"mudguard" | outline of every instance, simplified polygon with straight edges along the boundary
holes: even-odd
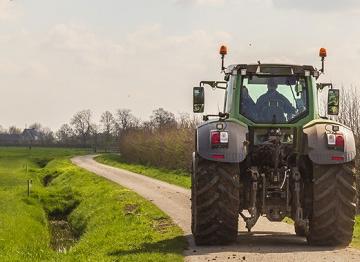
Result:
[[[310,122],[304,126],[303,131],[306,135],[307,139],[306,152],[313,163],[322,165],[329,164],[339,164],[353,161],[356,155],[355,139],[352,131],[346,126],[331,120],[315,120]],[[328,147],[327,142],[326,133],[332,132],[332,125],[338,126],[340,130],[336,133],[342,133],[344,137],[345,143],[343,152]]]
[[[239,163],[243,161],[246,157],[248,152],[246,140],[246,136],[248,132],[248,127],[244,125],[241,125],[235,122],[225,121],[214,121],[210,122],[206,122],[198,127],[196,131],[196,142],[197,140],[196,149],[197,153],[204,159],[222,162]],[[229,142],[227,147],[219,148],[213,148],[211,144],[211,139],[210,137],[211,131],[217,130],[216,124],[223,123],[224,127],[223,131],[227,131],[229,135]]]

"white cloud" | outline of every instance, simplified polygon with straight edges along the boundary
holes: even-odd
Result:
[[[225,4],[227,0],[174,0],[175,3],[180,5],[189,6],[187,5],[204,6],[220,6]]]
[[[72,24],[58,24],[53,27],[45,36],[41,43],[48,51],[48,54],[51,55],[51,53],[64,55],[64,58],[70,58],[74,59],[83,66],[89,66],[96,69],[112,67],[113,63],[109,61],[117,57],[125,52],[123,46],[117,43],[97,35],[93,32],[84,27]]]
[[[345,10],[360,9],[360,0],[319,0],[314,1],[300,0],[272,0],[275,7],[288,9],[301,10],[320,12],[336,11]]]
[[[212,32],[201,30],[197,30],[184,34],[167,34],[163,28],[157,24],[141,27],[117,40],[113,37],[102,35],[82,26],[71,24],[58,24],[42,34],[34,33],[27,33],[19,34],[14,32],[12,37],[6,37],[6,41],[0,41],[0,48],[7,49],[10,45],[16,55],[9,54],[0,60],[0,71],[6,74],[6,78],[0,79],[0,86],[13,86],[4,95],[11,97],[17,96],[17,102],[28,109],[25,115],[13,113],[10,119],[16,119],[20,122],[36,120],[55,128],[62,122],[68,121],[73,113],[84,108],[91,108],[95,113],[125,107],[133,109],[135,113],[143,118],[147,118],[156,107],[164,107],[174,112],[185,111],[191,111],[191,87],[209,76],[220,76],[219,69],[220,62],[217,51],[219,43],[231,41],[231,36],[226,32]],[[217,111],[217,102],[213,102],[215,109]],[[209,102],[217,100],[209,97]],[[45,107],[47,112],[42,112]]]
[[[148,64],[159,65],[164,64],[173,65],[177,67],[181,65],[187,68],[198,65],[196,58],[203,55],[204,57],[216,52],[219,44],[223,41],[227,41],[232,38],[229,33],[223,32],[208,32],[201,30],[193,31],[187,34],[180,35],[174,34],[167,35],[159,24],[140,27],[131,33],[123,37],[122,40],[118,41],[101,36],[85,28],[75,25],[61,24],[53,27],[40,42],[41,48],[45,50],[48,54],[57,55],[61,54],[63,59],[70,58],[76,59],[83,66],[88,66],[100,70],[109,70],[114,71],[126,68],[130,65],[138,67],[144,64]],[[179,63],[186,61],[186,64]]]
[[[22,11],[20,6],[19,6],[18,2],[6,0],[0,0],[0,21],[12,21],[16,19],[22,15]]]

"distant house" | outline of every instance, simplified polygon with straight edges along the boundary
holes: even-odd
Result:
[[[22,138],[24,142],[32,143],[37,141],[39,140],[39,136],[38,132],[34,129],[33,128],[31,129],[24,129],[23,133],[22,134]]]
[[[39,140],[39,136],[38,132],[34,129],[24,129],[22,133],[20,134],[0,134],[0,145],[4,146],[8,146],[27,145],[25,146],[36,144],[36,140],[37,142]]]

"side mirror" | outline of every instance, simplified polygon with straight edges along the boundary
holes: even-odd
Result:
[[[328,94],[328,115],[338,115],[339,113],[339,90],[337,89],[329,89]]]
[[[204,111],[204,87],[194,87],[193,90],[193,112],[196,113],[203,113]]]

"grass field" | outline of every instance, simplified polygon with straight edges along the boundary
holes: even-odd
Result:
[[[0,261],[182,261],[182,252],[186,245],[180,228],[174,225],[169,218],[154,205],[128,190],[72,165],[69,160],[70,155],[85,153],[80,150],[48,149],[32,149],[31,154],[27,148],[0,148]],[[27,197],[27,179],[32,179],[33,183],[30,197]]]
[[[351,246],[356,248],[359,249],[360,249],[360,216],[359,214],[356,218],[355,222],[355,226],[353,236],[353,240]]]
[[[119,154],[104,154],[99,156],[94,159],[101,163],[120,168],[133,172],[157,179],[163,181],[189,189],[190,189],[191,185],[191,181],[190,174],[184,171],[178,170],[170,170],[155,168],[153,167],[136,164],[131,163],[127,163],[123,160]]]

